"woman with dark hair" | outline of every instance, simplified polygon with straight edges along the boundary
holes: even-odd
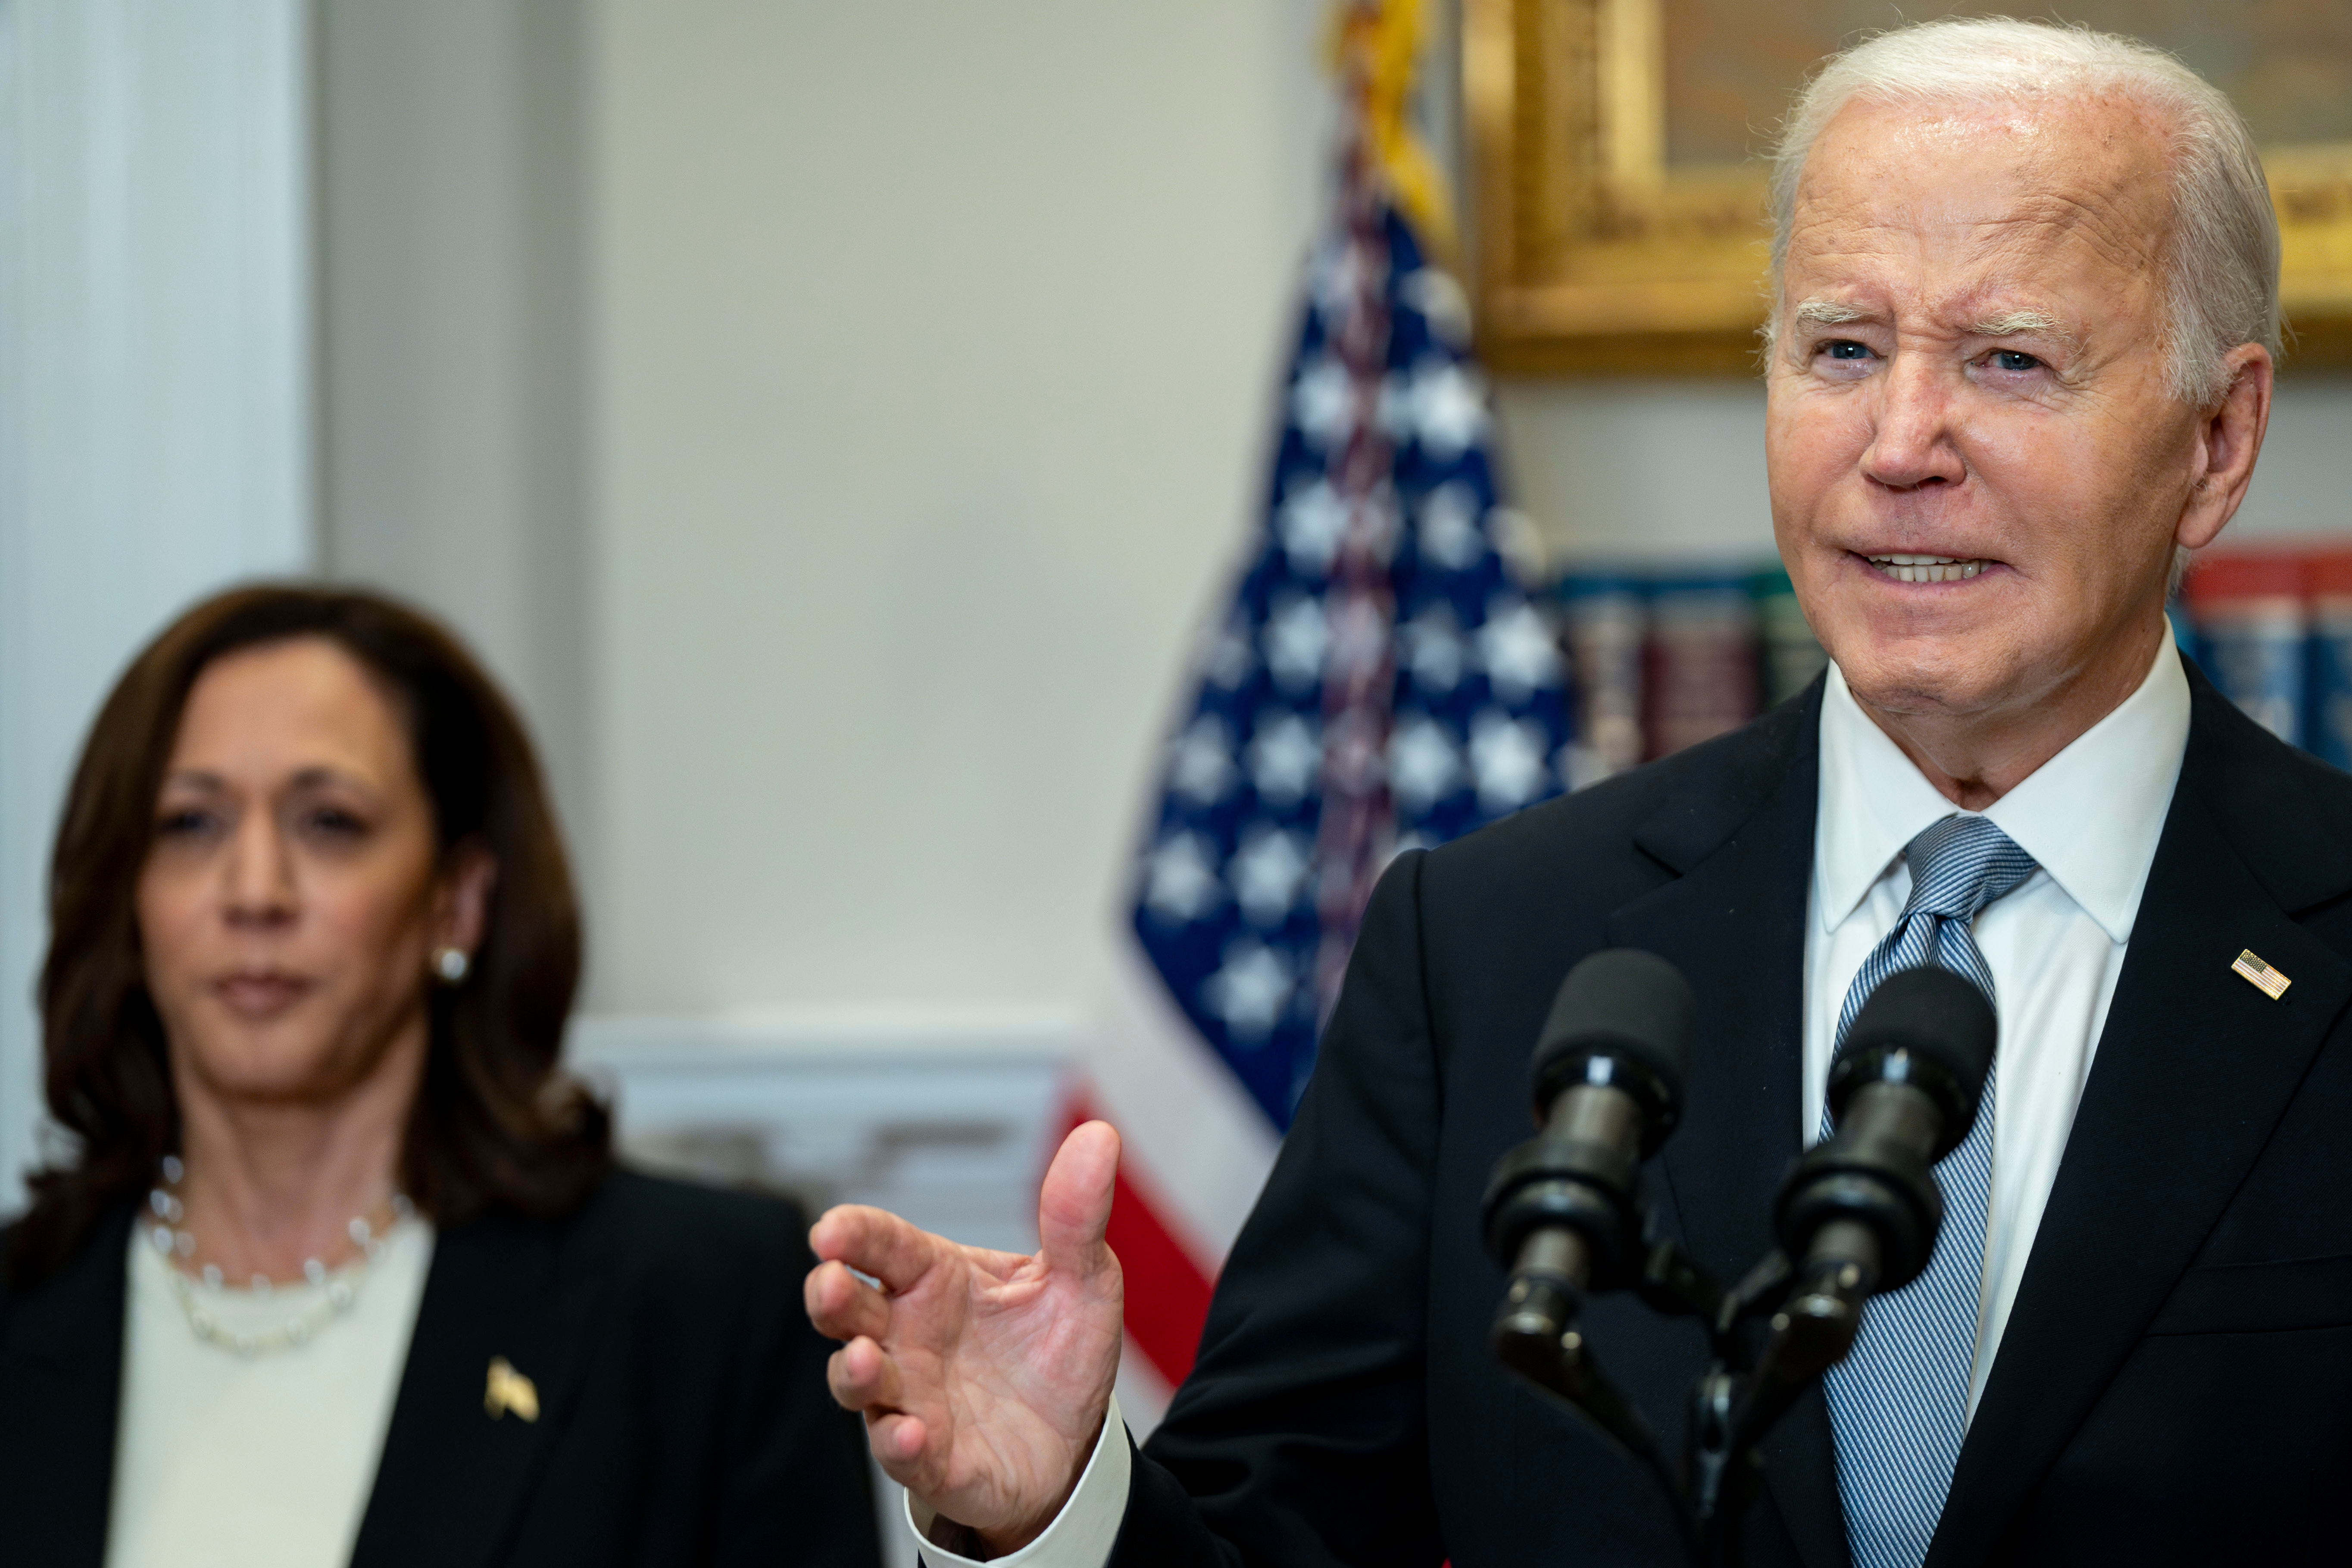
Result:
[[[826,1394],[824,1342],[801,1311],[803,1230],[788,1205],[652,1180],[613,1164],[606,1111],[558,1066],[580,963],[580,922],[563,852],[528,741],[509,706],[456,641],[416,613],[366,593],[256,586],[191,609],[137,658],[100,710],[70,785],[52,860],[50,949],[39,982],[47,1104],[72,1152],[31,1178],[32,1208],[0,1237],[0,1557],[47,1565],[377,1564],[872,1563],[877,1552],[861,1430]]]

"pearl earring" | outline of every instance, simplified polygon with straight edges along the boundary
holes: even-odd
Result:
[[[463,983],[470,970],[470,957],[465,951],[453,945],[444,945],[435,951],[432,960],[433,970],[444,984],[453,987]]]

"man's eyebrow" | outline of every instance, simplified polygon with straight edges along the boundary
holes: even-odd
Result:
[[[1796,321],[1824,325],[1839,325],[1874,319],[1872,313],[1860,308],[1817,297],[1803,300],[1795,307],[1793,314]]]
[[[1967,327],[1969,333],[1975,337],[1995,338],[2031,333],[2038,334],[2069,343],[2074,342],[2074,334],[2054,317],[2044,311],[2029,309],[2021,309],[1981,319]]]

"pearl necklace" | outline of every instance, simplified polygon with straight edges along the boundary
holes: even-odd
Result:
[[[184,1174],[183,1163],[174,1155],[162,1161],[163,1184],[150,1190],[149,1207],[153,1218],[147,1237],[164,1262],[171,1290],[196,1338],[247,1358],[304,1344],[332,1321],[352,1311],[371,1264],[380,1257],[391,1229],[413,1217],[414,1208],[406,1195],[395,1192],[390,1201],[393,1224],[379,1233],[364,1215],[352,1218],[345,1229],[361,1255],[342,1270],[333,1272],[316,1256],[302,1261],[303,1280],[320,1291],[317,1298],[259,1332],[226,1328],[198,1292],[219,1293],[226,1288],[221,1269],[209,1262],[200,1268],[201,1286],[191,1280],[178,1265],[196,1255],[196,1238],[184,1226],[184,1206],[176,1191]],[[277,1287],[266,1275],[255,1274],[248,1286],[255,1300],[268,1298]]]

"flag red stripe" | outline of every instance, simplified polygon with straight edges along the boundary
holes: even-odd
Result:
[[[1107,1239],[1122,1266],[1125,1291],[1125,1323],[1129,1338],[1171,1387],[1181,1384],[1193,1364],[1214,1283],[1172,1236],[1150,1204],[1142,1197],[1122,1172],[1117,1180]]]

